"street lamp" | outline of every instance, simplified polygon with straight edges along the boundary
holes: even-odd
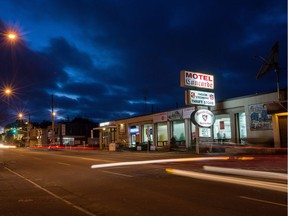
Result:
[[[2,33],[2,34],[4,37],[6,42],[13,43],[17,42],[19,37],[18,33],[15,32],[17,31],[10,31],[8,32]]]
[[[23,115],[23,113],[19,113],[18,116],[20,120],[22,119]]]
[[[7,95],[11,95],[12,94],[12,90],[10,88],[6,88],[5,90],[4,88],[4,93]]]
[[[11,32],[12,33],[8,33],[7,36],[8,39],[13,40],[17,39],[17,35],[15,33]]]
[[[0,91],[1,92],[0,96],[0,100],[5,103],[9,105],[9,101],[8,101],[10,96],[13,96],[14,92],[11,88],[7,87],[3,87]]]
[[[13,94],[13,90],[9,87],[3,87],[1,91],[2,91],[3,95],[9,96]]]

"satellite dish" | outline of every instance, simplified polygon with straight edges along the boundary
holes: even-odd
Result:
[[[259,56],[263,61],[263,63],[259,71],[256,76],[256,80],[260,79],[261,77],[270,71],[274,69],[276,73],[277,72],[278,74],[278,70],[279,52],[279,45],[278,41],[277,41],[272,48],[272,49],[268,57],[265,60],[264,58]]]

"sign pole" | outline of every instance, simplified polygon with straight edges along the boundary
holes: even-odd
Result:
[[[197,125],[195,126],[196,140],[196,154],[199,154],[200,153],[199,148],[199,126]]]

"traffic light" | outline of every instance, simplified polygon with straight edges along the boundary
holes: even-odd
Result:
[[[14,134],[16,134],[17,133],[17,129],[13,129],[12,132]]]

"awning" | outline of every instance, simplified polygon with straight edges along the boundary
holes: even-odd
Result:
[[[270,114],[280,113],[283,112],[287,112],[287,101],[276,101],[269,103],[265,103],[267,109],[267,113]]]

